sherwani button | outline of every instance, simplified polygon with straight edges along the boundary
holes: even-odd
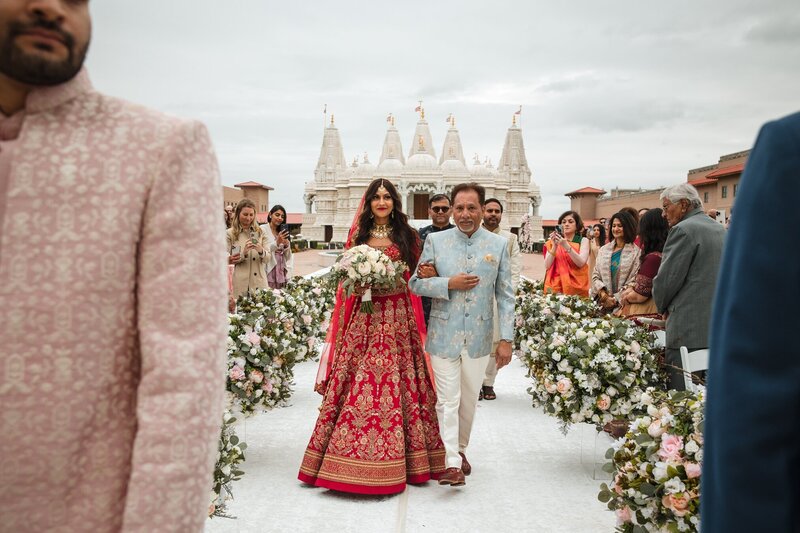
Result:
[[[465,317],[469,317],[470,316],[469,313],[465,313]]]

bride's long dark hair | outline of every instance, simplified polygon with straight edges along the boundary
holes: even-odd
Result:
[[[358,229],[354,237],[354,245],[366,244],[370,237],[369,231],[374,226],[374,220],[371,208],[371,202],[381,185],[386,189],[392,199],[393,209],[389,222],[392,227],[391,239],[397,246],[404,262],[409,266],[409,270],[413,273],[416,268],[420,250],[419,235],[409,224],[407,215],[402,210],[402,202],[396,188],[389,180],[380,178],[372,181],[367,188],[364,196],[363,207],[358,219]]]

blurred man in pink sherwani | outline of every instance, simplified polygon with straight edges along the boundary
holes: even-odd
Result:
[[[0,531],[31,532],[201,531],[210,501],[210,485],[222,414],[226,296],[223,234],[219,214],[222,198],[215,158],[207,132],[200,124],[176,119],[95,92],[82,66],[92,31],[87,0],[0,0]]]

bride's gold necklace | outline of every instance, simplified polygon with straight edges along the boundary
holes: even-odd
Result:
[[[392,232],[392,227],[389,223],[381,225],[379,224],[374,224],[372,228],[369,230],[369,234],[374,238],[379,239],[388,239]]]

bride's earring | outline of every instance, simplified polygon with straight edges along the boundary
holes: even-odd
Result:
[[[370,219],[374,219],[374,213],[371,212],[369,217]]]
[[[390,218],[393,219],[394,219],[394,212],[392,209],[392,212],[390,214]]]

